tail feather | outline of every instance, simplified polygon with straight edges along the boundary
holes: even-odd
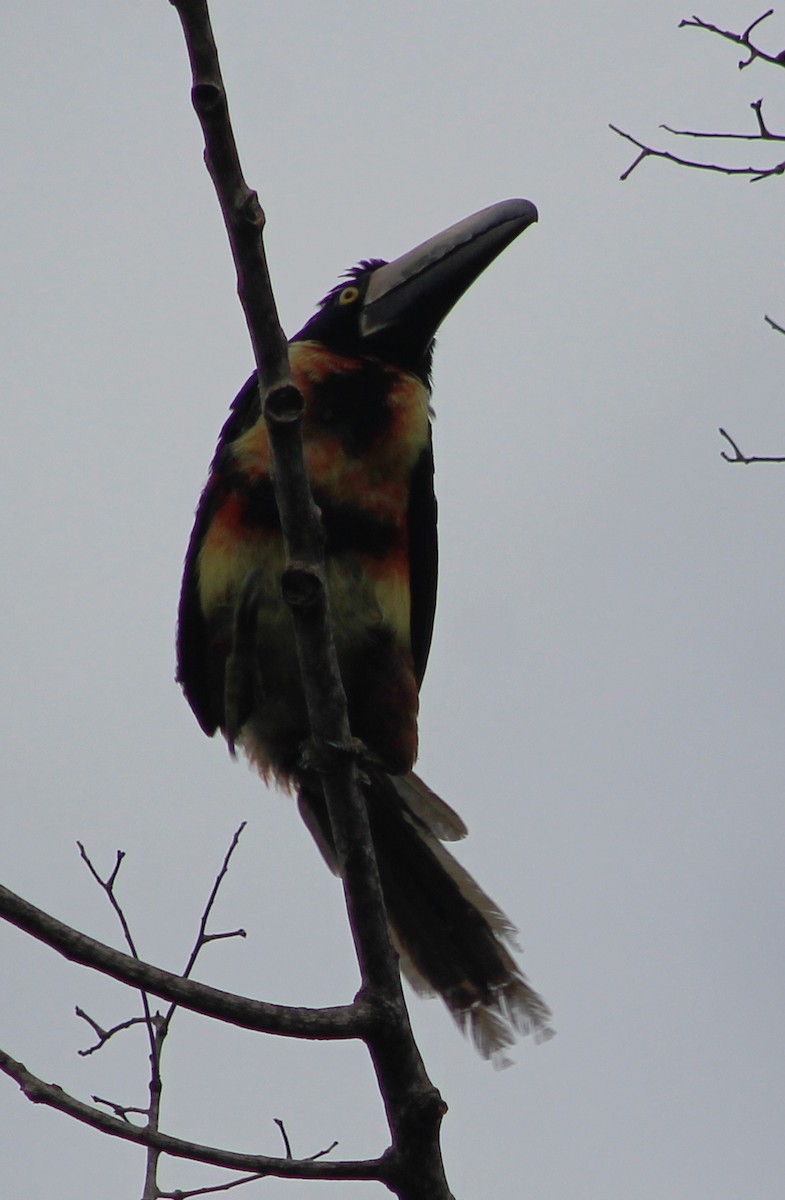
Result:
[[[461,817],[422,780],[411,770],[408,774],[386,777],[399,796],[406,809],[426,825],[432,834],[441,841],[455,841],[463,839],[469,832]]]
[[[511,922],[442,844],[441,839],[461,837],[466,829],[459,817],[415,775],[391,776],[376,768],[365,769],[362,780],[391,932],[405,974],[417,991],[441,996],[460,1028],[471,1037],[481,1055],[505,1066],[504,1050],[514,1042],[518,1033],[549,1037],[549,1008],[525,979],[509,949],[515,946],[515,929]],[[299,789],[299,806],[305,821],[332,870],[337,870],[329,822],[319,784],[303,776]]]

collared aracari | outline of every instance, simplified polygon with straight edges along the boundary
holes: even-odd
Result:
[[[360,772],[392,935],[405,972],[418,990],[437,993],[486,1057],[495,1057],[520,1032],[547,1030],[548,1008],[525,980],[509,950],[515,932],[508,919],[441,843],[463,837],[467,830],[459,816],[411,771],[417,754],[418,695],[429,653],[436,601],[437,543],[429,403],[434,335],[445,316],[481,272],[538,216],[531,202],[511,199],[474,214],[393,261],[368,260],[349,272],[290,343],[291,372],[306,401],[303,432],[307,470],[324,525],[330,611],[352,732],[364,745]],[[231,747],[239,745],[263,777],[296,791],[301,815],[333,871],[338,868],[321,786],[303,753],[309,729],[290,616],[280,592],[284,555],[271,477],[270,449],[254,374],[238,394],[223,428],[188,546],[179,612],[177,677],[202,728],[210,736],[220,728]]]

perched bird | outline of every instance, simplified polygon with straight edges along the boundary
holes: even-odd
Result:
[[[430,416],[430,384],[434,334],[458,299],[495,257],[538,217],[532,203],[511,199],[476,213],[393,261],[365,260],[321,301],[317,312],[290,342],[291,374],[306,399],[303,431],[306,466],[325,529],[329,605],[352,733],[365,745],[360,772],[393,940],[408,978],[421,991],[438,993],[485,1057],[497,1057],[518,1032],[547,1031],[548,1007],[528,985],[510,952],[514,926],[442,844],[467,833],[461,818],[411,771],[417,754],[418,696],[430,648],[436,599],[437,545]],[[236,397],[220,437],[188,547],[179,609],[177,677],[202,728],[210,736],[220,729],[233,749],[237,743],[263,776],[297,792],[301,815],[333,871],[338,867],[319,778],[302,754],[309,728],[290,615],[280,593],[284,554],[271,476],[270,448],[254,374]]]

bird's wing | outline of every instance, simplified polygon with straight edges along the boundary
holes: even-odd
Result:
[[[415,466],[411,476],[408,513],[409,562],[410,572],[410,629],[411,645],[418,687],[422,684],[432,639],[436,602],[438,570],[437,505],[434,490],[434,470],[431,438],[429,430],[429,442]]]

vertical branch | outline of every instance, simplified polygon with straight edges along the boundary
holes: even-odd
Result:
[[[162,1082],[160,1071],[161,1052],[167,1029],[159,1014],[153,1014],[147,992],[139,988],[143,1010],[143,1022],[146,1027],[149,1045],[150,1076],[149,1081],[149,1103],[146,1113],[146,1128],[150,1131],[159,1131],[159,1125]],[[81,842],[77,842],[80,854],[93,877],[105,893],[120,923],[126,943],[134,959],[139,960],[139,955],[125,914],[115,894],[114,887],[125,855],[123,851],[117,851],[115,866],[106,880],[101,878]],[[157,1173],[160,1152],[154,1145],[148,1144],[146,1148],[146,1160],[145,1177],[142,1200],[158,1200]]]
[[[150,1057],[150,1072],[148,1089],[149,1103],[147,1114],[146,1129],[157,1134],[160,1130],[160,1119],[162,1092],[161,1060],[164,1041],[168,1031],[168,1025],[157,1012],[150,1023],[151,1044]],[[146,1165],[142,1200],[159,1200],[158,1169],[161,1153],[160,1147],[149,1143],[146,1148]]]
[[[171,0],[182,22],[193,74],[192,100],[204,132],[206,165],[216,188],[237,271],[238,288],[253,346],[273,458],[275,492],[287,554],[282,590],[291,611],[315,749],[323,774],[323,786],[341,865],[347,908],[361,973],[363,995],[376,1014],[367,1040],[391,1130],[393,1146],[387,1157],[387,1186],[408,1200],[449,1200],[437,1135],[445,1106],[428,1078],[409,1026],[395,954],[391,943],[365,805],[358,784],[346,704],[330,624],[321,526],[306,476],[302,440],[303,399],[290,380],[286,342],[277,317],[262,240],[265,217],[257,197],[242,176],[206,0]]]

